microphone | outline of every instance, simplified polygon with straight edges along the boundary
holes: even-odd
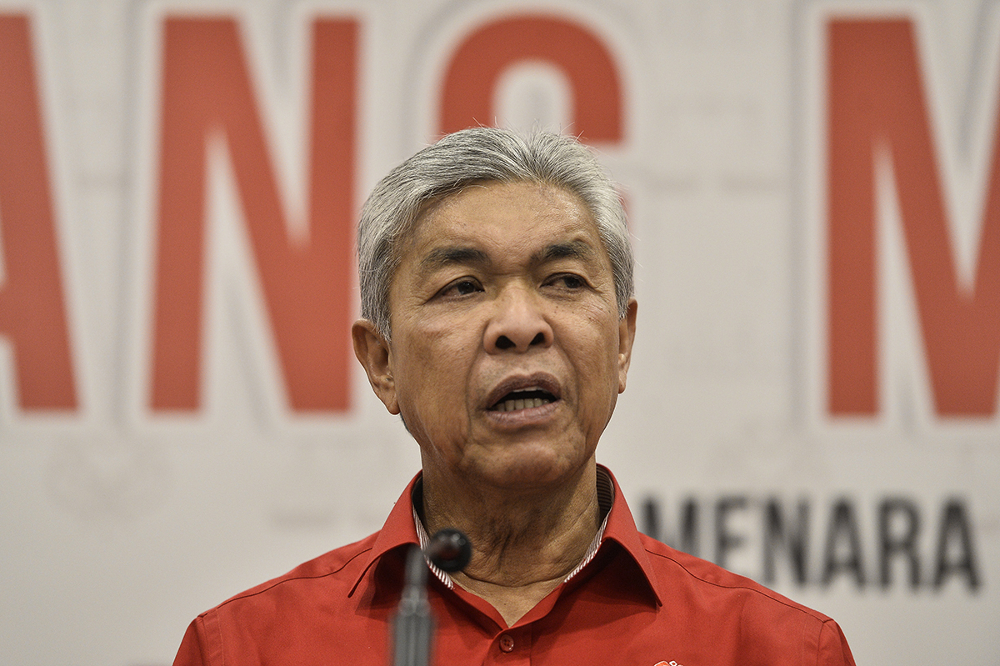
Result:
[[[455,573],[465,568],[471,559],[472,551],[471,544],[466,536],[459,530],[452,528],[445,528],[435,533],[425,549],[426,558],[441,570],[448,573]]]
[[[429,666],[433,624],[426,588],[428,571],[427,560],[431,561],[438,568],[449,573],[454,573],[464,568],[471,559],[471,545],[467,537],[457,529],[447,528],[436,533],[429,541],[424,551],[414,545],[408,552],[405,571],[406,583],[393,624],[394,640],[394,666]]]

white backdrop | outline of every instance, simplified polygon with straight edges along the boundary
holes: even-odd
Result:
[[[995,2],[846,3],[714,0],[578,0],[520,4],[455,0],[221,4],[111,0],[40,1],[0,5],[0,280],[0,662],[25,666],[152,666],[169,664],[189,620],[227,597],[377,528],[419,463],[415,445],[373,397],[359,368],[331,372],[340,398],[322,395],[305,411],[292,400],[288,364],[298,348],[277,338],[264,286],[285,274],[260,262],[281,252],[253,241],[263,208],[245,179],[248,168],[276,192],[292,248],[320,242],[308,227],[310,174],[327,177],[344,210],[314,217],[343,231],[376,179],[449,126],[446,116],[491,69],[490,54],[511,47],[477,121],[563,129],[591,140],[623,188],[636,241],[639,326],[630,382],[597,456],[615,472],[642,527],[663,539],[724,563],[838,619],[860,664],[956,663],[972,666],[1000,665],[1000,419],[997,408],[1000,296],[1000,211],[986,194],[993,187],[1000,34]],[[171,96],[165,71],[193,76],[245,71],[251,105],[239,103],[229,87],[204,87],[260,132],[267,155],[249,158],[234,146],[254,131],[221,122],[164,141],[166,122],[192,95]],[[873,249],[848,256],[848,287],[830,278],[831,242],[862,240],[834,225],[833,201],[871,202]],[[202,233],[183,237],[163,211],[164,174],[204,184]],[[332,106],[354,113],[313,127],[310,76],[318,53],[339,73]],[[929,340],[918,304],[942,311],[956,303],[979,314],[985,334],[974,338],[964,319],[943,317],[955,338]],[[908,199],[932,190],[937,182],[947,244],[907,240],[909,231],[933,227]],[[353,279],[334,299],[346,315],[330,316],[331,348],[340,359],[357,300]],[[212,42],[201,30],[235,38],[217,49],[243,63],[243,71],[183,57]],[[194,382],[175,390],[182,404],[156,397],[157,376],[192,367]],[[848,186],[831,174],[835,146],[875,146],[835,173],[862,181]],[[934,258],[955,265],[942,296],[920,282]],[[834,128],[837,102],[889,119],[874,131],[857,118]],[[834,341],[875,360],[843,380]],[[930,135],[932,158],[922,158],[892,132],[901,127]],[[567,28],[542,54],[524,26]],[[193,293],[200,297],[175,320],[154,318],[158,308]],[[894,96],[897,75],[886,63],[922,82],[916,97]],[[830,327],[832,298],[847,301],[848,330]],[[332,275],[352,275],[345,243],[338,242]],[[205,164],[161,160],[174,147],[183,156],[209,156]],[[331,155],[332,171],[310,171],[312,154]],[[878,46],[862,68],[848,61],[867,43]],[[501,43],[481,36],[512,25],[513,37]],[[332,27],[326,47],[312,40],[316,26]],[[184,329],[199,342],[169,351]],[[966,365],[982,371],[986,384],[966,381]],[[849,387],[846,402],[830,401],[834,385]],[[319,136],[347,138],[333,148],[319,148]],[[847,89],[876,100],[850,106]],[[837,128],[861,126],[859,144]],[[204,261],[169,274],[191,255]],[[876,315],[866,326],[866,292]],[[843,80],[828,75],[843,60]],[[448,67],[469,66],[471,79]]]

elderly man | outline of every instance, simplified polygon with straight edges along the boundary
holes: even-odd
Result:
[[[379,533],[329,553],[200,615],[189,628],[174,664],[388,665],[390,622],[401,595],[406,551],[442,527],[458,528],[470,537],[474,552],[466,569],[450,575],[435,569],[427,594],[437,625],[433,663],[444,665],[496,664],[775,665],[853,665],[850,650],[836,622],[754,583],[641,535],[610,472],[596,463],[595,450],[627,380],[636,323],[631,252],[623,209],[614,187],[589,151],[573,139],[545,133],[525,138],[501,129],[477,128],[450,135],[405,161],[378,184],[365,206],[359,226],[359,265],[363,316],[353,327],[354,348],[374,391],[390,413],[399,415],[421,450],[422,470],[403,493]]]

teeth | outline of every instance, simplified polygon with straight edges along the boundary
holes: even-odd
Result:
[[[508,399],[497,405],[496,410],[506,412],[528,408],[539,407],[549,402],[540,398],[528,398],[526,399]]]

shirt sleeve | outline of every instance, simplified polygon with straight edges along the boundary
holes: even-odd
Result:
[[[173,663],[173,666],[208,666],[209,662],[204,653],[199,628],[199,620],[195,619],[189,626],[185,634]]]
[[[834,620],[828,620],[823,623],[820,634],[817,666],[856,666],[849,646],[841,628]]]

